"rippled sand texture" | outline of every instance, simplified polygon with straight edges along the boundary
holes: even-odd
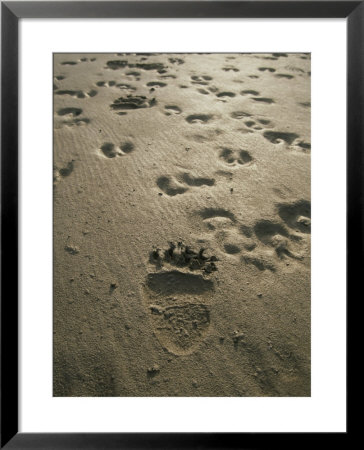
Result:
[[[272,54],[55,54],[54,59],[54,396],[310,396],[310,56],[306,54]]]

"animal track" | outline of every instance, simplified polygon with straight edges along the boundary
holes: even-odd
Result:
[[[282,142],[282,141],[289,145],[291,145],[296,138],[300,137],[295,133],[286,132],[272,131],[265,131],[263,134],[264,137],[272,143],[274,144],[278,144]]]
[[[241,261],[247,264],[249,264],[253,265],[258,269],[261,271],[268,270],[272,272],[276,272],[276,268],[275,266],[272,262],[270,258],[263,254],[258,255],[260,256],[254,256],[249,254],[245,254],[241,257]]]
[[[133,143],[129,141],[126,141],[120,144],[120,148],[124,154],[126,154],[131,153],[134,149],[134,145]]]
[[[278,209],[278,213],[281,218],[286,224],[290,228],[300,231],[302,233],[311,233],[311,206],[309,201],[303,200],[296,201],[298,202],[284,204],[280,204]]]
[[[173,64],[177,64],[179,65],[184,64],[185,61],[183,59],[179,58],[169,58],[168,61]]]
[[[256,237],[263,247],[253,247],[250,254],[243,254],[242,259],[245,263],[254,265],[260,270],[267,270],[276,271],[275,257],[278,262],[287,258],[297,261],[303,260],[302,247],[306,245],[304,238],[305,234],[310,233],[310,203],[304,200],[300,200],[292,203],[278,204],[278,215],[283,221],[283,223],[276,221],[261,219],[254,226],[253,230],[248,227],[239,229],[243,234],[248,235],[252,238]],[[286,227],[286,225],[296,231],[296,234],[291,234]]]
[[[218,269],[214,263],[218,261],[217,257],[213,255],[206,255],[206,248],[200,248],[197,252],[190,246],[185,245],[181,240],[176,244],[170,241],[168,249],[163,250],[159,248],[155,248],[150,254],[149,262],[154,265],[159,269],[163,267],[166,263],[180,268],[185,267],[192,271],[199,270],[209,273]]]
[[[73,172],[74,168],[74,160],[71,160],[66,166],[60,169],[59,168],[59,173],[61,177],[67,177]]]
[[[160,75],[159,78],[162,79],[175,79],[178,77],[175,75],[171,74],[168,74],[164,75]]]
[[[121,154],[118,150],[114,145],[115,144],[107,142],[103,144],[102,145],[100,149],[104,155],[108,158],[113,158]]]
[[[259,119],[258,117],[257,121],[261,124],[266,126],[270,126],[271,125],[271,121],[267,119]]]
[[[213,115],[209,114],[194,114],[186,117],[186,121],[189,123],[193,124],[198,123],[204,123],[202,124],[209,122],[213,117]]]
[[[201,275],[192,274],[174,270],[171,271],[168,271],[156,273],[150,273],[147,278],[147,285],[150,290],[158,295],[169,296],[179,294],[196,295],[200,295],[213,289],[213,281],[206,279]]]
[[[223,98],[228,97],[232,98],[236,96],[236,94],[232,92],[221,92],[215,95],[219,98]]]
[[[188,185],[191,186],[195,186],[199,187],[205,185],[209,186],[213,186],[215,184],[215,180],[210,178],[198,177],[193,177],[188,173],[184,173],[181,177],[184,182]]]
[[[305,73],[303,69],[297,67],[291,66],[286,66],[285,68],[288,70],[299,73]]]
[[[164,192],[168,195],[170,196],[174,196],[176,195],[185,193],[188,189],[169,176],[162,176],[157,179],[157,186]]]
[[[254,228],[255,233],[259,240],[266,244],[271,244],[273,236],[277,235],[281,235],[287,237],[288,237],[288,233],[283,225],[266,220],[262,220],[257,222]]]
[[[90,123],[90,119],[86,118],[79,117],[82,113],[83,112],[81,108],[68,107],[62,108],[57,111],[57,115],[66,119],[60,122],[66,126],[72,126],[76,125],[78,126],[82,125],[86,125]]]
[[[59,182],[61,178],[64,178],[70,176],[74,169],[74,160],[72,160],[68,162],[65,167],[59,168],[61,169],[54,168],[53,181],[54,186]]]
[[[165,106],[165,115],[178,114],[176,115],[181,114],[182,111],[178,106],[174,105],[169,105]]]
[[[163,87],[167,86],[167,84],[162,82],[154,81],[150,82],[148,82],[147,85],[149,87]]]
[[[155,70],[162,74],[166,69],[167,68],[164,64],[160,63],[130,63],[129,64],[127,60],[112,60],[114,61],[109,61],[106,63],[108,68],[115,70],[126,68],[126,67],[131,68],[135,68],[149,71],[150,70]]]
[[[186,355],[194,352],[205,337],[208,331],[210,324],[210,308],[202,303],[193,303],[191,298],[191,302],[177,303],[176,305],[166,306],[155,304],[149,305],[152,323],[156,336],[163,347],[170,352],[177,355]],[[151,294],[151,301],[155,300]]]
[[[156,249],[151,252],[149,260],[157,269],[161,269],[166,263],[182,268],[178,270],[165,270],[147,275],[144,292],[145,304],[150,314],[151,323],[155,334],[162,346],[168,351],[177,355],[189,354],[196,350],[207,334],[210,324],[210,308],[207,302],[214,289],[214,282],[207,278],[208,274],[216,269],[215,262],[217,258],[204,256],[204,248],[197,252],[180,242],[176,244],[172,244],[162,253],[161,249]],[[205,276],[184,272],[183,267],[187,267],[191,270],[204,270]]]
[[[100,81],[96,82],[96,85],[99,87],[114,87],[127,91],[132,91],[130,92],[136,91],[136,87],[126,83],[121,83],[117,84],[115,83],[117,82],[112,80],[107,82],[105,81]]]
[[[107,142],[101,145],[100,150],[105,157],[109,158],[114,158],[118,156],[123,156],[130,153],[134,150],[134,145],[131,141],[126,141],[121,143],[119,147],[116,147],[113,143]]]
[[[81,99],[83,99],[89,97],[93,97],[98,94],[96,90],[90,90],[90,91],[86,93],[80,90],[58,90],[54,92],[57,95],[67,95]]]
[[[244,95],[250,95],[257,96],[261,94],[257,91],[253,90],[244,90],[239,94]]]
[[[97,83],[96,81],[96,86],[101,87],[110,87],[115,86],[116,82],[114,81],[98,81]]]
[[[66,126],[80,126],[87,125],[90,123],[90,119],[86,118],[73,118],[75,119],[63,121],[62,123]]]
[[[251,114],[243,111],[235,111],[231,113],[231,117],[238,120],[243,119],[247,117],[251,117]]]
[[[273,73],[277,70],[276,69],[268,67],[261,67],[257,69],[262,72],[263,72],[267,71]]]
[[[199,211],[198,210],[198,215],[204,220],[218,218],[226,218],[230,220],[233,224],[236,221],[235,216],[233,213],[225,209],[221,208],[206,208]]]
[[[209,208],[197,212],[209,232],[212,232],[222,251],[231,258],[239,257],[241,262],[254,266],[260,271],[268,270],[273,272],[277,271],[277,265],[288,258],[298,262],[304,259],[303,249],[307,248],[307,244],[304,239],[304,233],[310,232],[310,210],[309,203],[302,200],[296,202],[278,205],[278,214],[284,223],[278,221],[263,219],[258,220],[253,227],[238,223],[233,213],[222,208]],[[296,233],[292,234],[286,226],[294,229]]]
[[[273,247],[278,257],[282,259],[286,256],[296,259],[301,259],[301,257],[289,249],[289,240],[297,240],[296,236],[290,236],[288,232],[283,225],[267,220],[262,220],[257,222],[254,228],[255,233],[258,239],[265,245]]]
[[[60,116],[71,115],[74,117],[78,116],[82,113],[82,109],[78,108],[68,107],[67,108],[63,108],[57,111],[57,114]]]
[[[275,101],[274,100],[270,98],[258,97],[252,97],[252,100],[256,102],[261,102],[269,104],[275,103]]]
[[[278,60],[278,58],[273,56],[257,56],[255,57],[260,59],[267,60],[274,60],[274,61]]]
[[[235,72],[239,72],[239,69],[233,66],[225,66],[227,67],[223,67],[222,70],[226,72],[232,71]]]
[[[220,154],[220,157],[224,162],[230,166],[236,166],[237,164],[241,165],[245,165],[251,162],[252,162],[253,158],[251,156],[247,151],[243,150],[235,151],[228,148],[223,148]]]
[[[254,128],[256,130],[260,130],[263,128],[257,124],[254,120],[248,120],[243,123],[249,128]]]
[[[276,74],[275,77],[279,78],[292,79],[295,77],[293,75],[285,74]]]
[[[164,176],[158,178],[157,183],[158,187],[169,196],[173,196],[185,193],[189,189],[186,185],[191,187],[212,186],[215,184],[215,180],[210,178],[200,177],[194,177],[188,173],[184,173],[178,175],[174,177]]]
[[[305,151],[307,151],[311,149],[311,144],[309,143],[303,142],[305,141],[301,141],[297,143],[297,146],[301,148]]]
[[[205,85],[205,86],[209,84],[208,82],[212,80],[212,77],[205,75],[201,75],[203,76],[191,76],[191,83],[194,84]]]
[[[140,79],[139,78],[141,74],[140,72],[134,71],[130,71],[125,73],[127,74],[125,75],[135,77],[136,79]]]
[[[244,249],[250,252],[256,247],[256,245],[252,238],[241,232],[235,218],[234,214],[231,212],[222,208],[211,208],[198,211],[198,215],[203,219],[203,223],[209,232],[213,232],[215,239],[224,253],[230,256],[236,256]]]
[[[130,110],[144,108],[149,108],[155,106],[157,102],[155,98],[148,99],[144,96],[137,96],[127,95],[127,97],[121,97],[117,99],[110,105],[113,110]]]
[[[299,105],[305,108],[311,108],[311,102],[301,102],[303,103],[298,103]]]
[[[299,137],[299,135],[295,133],[289,132],[285,132],[269,130],[275,126],[269,119],[262,118],[258,116],[253,116],[252,114],[240,111],[242,112],[235,112],[231,113],[231,117],[235,119],[248,119],[244,121],[244,125],[248,128],[241,128],[237,130],[246,133],[250,133],[256,131],[262,131],[264,138],[274,144],[280,144],[283,142],[287,145],[300,150],[306,152],[310,151],[311,147],[310,143],[302,141],[296,141]],[[259,99],[265,101],[266,99],[262,98],[264,99]]]
[[[187,138],[195,142],[200,143],[208,142],[213,141],[215,140],[217,136],[223,134],[223,131],[219,129],[215,129],[213,130],[206,130],[205,134],[200,134],[186,135]]]

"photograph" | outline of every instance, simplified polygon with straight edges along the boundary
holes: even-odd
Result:
[[[53,208],[53,397],[311,397],[311,53],[286,53],[283,48],[281,53],[53,53],[53,143]]]

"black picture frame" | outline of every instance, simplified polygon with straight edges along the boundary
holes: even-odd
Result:
[[[363,272],[363,213],[364,185],[363,181],[364,67],[364,2],[360,1],[166,1],[83,1],[61,2],[1,1],[1,448],[14,449],[112,449],[170,448],[174,449],[191,448],[264,448],[279,440],[280,447],[306,445],[313,435],[292,433],[135,433],[18,433],[18,273],[18,110],[18,22],[23,18],[232,18],[346,18],[347,22],[347,275],[347,301],[353,298]],[[348,431],[332,435],[340,446],[344,446],[349,435]],[[328,444],[328,436],[322,432],[314,435],[315,443],[325,440]]]

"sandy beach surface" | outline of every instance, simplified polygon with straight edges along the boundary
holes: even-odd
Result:
[[[277,53],[273,54],[54,54],[54,396],[310,396],[310,108],[310,55]]]

